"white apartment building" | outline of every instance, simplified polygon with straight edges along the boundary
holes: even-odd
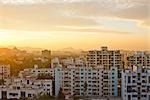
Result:
[[[67,95],[74,96],[100,96],[105,97],[114,96],[118,96],[117,84],[118,78],[117,72],[118,72],[117,68],[113,68],[112,66],[112,70],[106,70],[102,67],[104,66],[90,67],[85,67],[67,66],[67,68],[57,67],[55,69],[55,95],[57,96],[59,92],[59,89],[62,88],[64,93]]]
[[[39,96],[43,94],[52,95],[53,95],[52,92],[53,87],[52,80],[48,79],[50,80],[46,79],[38,79],[30,77],[26,78],[16,78],[12,79],[10,83],[6,85],[1,86],[0,89],[0,99],[4,98],[5,99],[14,99],[27,98],[25,97],[30,98],[34,98]]]
[[[96,67],[92,67],[88,66],[88,68],[85,64],[85,63],[86,62],[79,58],[71,59],[65,59],[61,62],[63,63],[62,66],[59,62],[59,59],[54,58],[53,61],[52,61],[55,66],[54,68],[38,68],[38,66],[36,66],[33,68],[25,69],[19,73],[19,76],[22,78],[27,78],[25,79],[32,77],[37,78],[38,74],[43,73],[49,73],[54,79],[55,88],[53,87],[51,87],[55,89],[55,96],[57,96],[59,92],[60,88],[62,88],[64,93],[67,95],[74,96],[100,96],[105,97],[114,96],[118,96],[118,68],[116,67],[111,67],[109,70],[100,65]],[[31,85],[33,83],[31,82],[27,84]]]
[[[10,65],[0,65],[0,79],[6,79],[10,77]]]
[[[63,67],[72,66],[70,65],[75,65],[75,67],[82,67],[86,65],[86,61],[83,57],[79,57],[77,58],[71,58],[63,59],[62,62]]]
[[[137,66],[146,66],[150,68],[150,52],[145,52],[147,51],[143,52],[145,51],[138,51],[133,54],[128,56],[127,59],[127,63],[128,67]]]
[[[6,100],[9,99],[16,99],[27,98],[31,98],[29,99],[34,98],[38,97],[38,96],[42,91],[42,89],[38,89],[26,88],[12,87],[0,87],[0,99]]]
[[[20,78],[24,78],[28,76],[32,76],[36,77],[40,74],[44,73],[45,74],[51,74],[49,75],[54,76],[54,72],[53,68],[38,68],[37,64],[36,66],[35,64],[34,68],[32,68],[24,69],[24,70],[19,72],[19,76]]]
[[[140,66],[138,67],[134,66],[133,68],[127,69],[123,71],[122,72],[122,100],[150,100],[150,70],[149,68],[145,68]]]
[[[101,50],[92,50],[88,52],[87,57],[87,62],[88,66],[92,67],[96,67],[96,66],[100,65],[104,66],[105,69],[109,69],[114,66],[115,67],[119,67],[117,68],[122,69],[123,65],[122,67],[122,56],[120,52],[120,50],[108,50],[108,48],[106,47],[101,47]]]
[[[122,55],[120,50],[108,50],[108,48],[106,47],[101,47],[101,50],[94,50],[88,51],[87,58],[87,66],[94,67],[101,65],[104,66],[104,69],[109,70],[112,68],[110,67],[117,67],[117,70],[120,71],[116,74],[118,74],[118,80],[117,84],[118,90],[116,91],[118,91],[117,95],[120,96],[121,94],[121,87],[120,89],[121,85],[121,71],[123,68],[123,55]]]

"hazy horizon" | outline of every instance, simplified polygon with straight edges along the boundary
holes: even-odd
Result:
[[[40,0],[25,0],[21,1],[9,0],[0,0],[0,46],[5,47],[9,46],[24,47],[42,48],[54,50],[58,50],[64,48],[73,47],[71,48],[86,50],[93,49],[97,49],[103,46],[108,46],[108,48],[113,49],[136,50],[150,50],[150,6],[148,0],[111,0],[113,1],[107,0],[46,0],[45,2]]]

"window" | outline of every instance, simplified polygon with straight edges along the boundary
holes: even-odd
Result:
[[[21,97],[25,97],[25,92],[23,91],[21,91]]]
[[[150,75],[148,78],[148,82],[150,83]]]
[[[128,76],[128,83],[131,83],[131,78],[132,77]]]
[[[27,84],[29,84],[29,80],[27,80]]]
[[[137,83],[137,85],[141,85],[141,83]]]
[[[131,82],[136,83],[136,81],[134,80]]]
[[[31,94],[28,94],[28,97],[31,97]]]
[[[130,93],[132,92],[132,87],[131,86],[127,86],[127,92]]]
[[[131,95],[128,95],[128,100],[131,100]]]
[[[17,93],[9,93],[9,95],[13,96],[17,96],[19,94]]]
[[[132,95],[132,97],[137,97],[137,95]]]
[[[140,77],[140,75],[142,74],[138,73],[138,77]]]
[[[136,76],[133,76],[133,78],[136,78]]]

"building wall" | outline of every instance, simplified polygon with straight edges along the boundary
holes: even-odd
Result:
[[[150,53],[149,52],[139,51],[137,52],[136,52],[133,54],[128,56],[127,59],[127,63],[128,67],[132,68],[130,67],[134,66],[145,66],[149,68],[150,68]]]
[[[118,69],[116,68],[112,68],[112,70],[105,70],[102,66],[98,66],[93,68],[94,67],[78,67],[78,68],[74,66],[70,66],[67,68],[55,68],[55,93],[57,96],[60,88],[61,86],[63,90],[63,91],[66,95],[87,96],[101,96],[105,97],[112,96],[118,96],[117,84],[118,78]],[[62,83],[62,84],[60,83],[61,81]],[[59,71],[57,70],[60,69]]]
[[[0,65],[0,79],[3,79],[1,78],[5,79],[9,77],[10,75],[10,65]]]
[[[57,96],[59,92],[60,88],[62,88],[62,68],[61,67],[57,67],[53,70],[56,70],[54,71],[55,75],[55,96]]]
[[[111,86],[110,84],[110,91],[111,91],[110,95],[113,96],[118,96],[118,68],[116,67],[112,67],[110,70],[109,74]]]
[[[125,100],[150,100],[150,69],[144,68],[140,66],[137,67],[132,69],[127,69],[123,71],[122,72],[122,99]]]
[[[122,56],[119,50],[108,50],[107,47],[102,47],[101,50],[93,50],[88,52],[87,57],[87,64],[90,66],[95,67],[99,65],[103,65],[105,69],[111,69],[109,68],[115,65],[115,67],[119,67],[117,68],[122,69]]]

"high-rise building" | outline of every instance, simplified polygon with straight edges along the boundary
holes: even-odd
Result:
[[[128,67],[139,66],[145,66],[150,68],[150,52],[138,51],[139,52],[135,52],[134,54],[128,56],[127,59],[127,65]]]
[[[134,67],[122,71],[122,100],[150,100],[150,70],[149,68],[145,68],[140,66],[138,67],[134,66]]]
[[[118,67],[118,69],[122,69],[123,65],[122,67],[122,56],[120,52],[120,50],[108,50],[108,48],[106,47],[101,47],[101,50],[92,50],[88,52],[87,57],[87,62],[88,66],[93,67],[95,67],[99,65],[103,65],[104,67],[104,69],[110,69],[112,67]]]
[[[118,82],[119,77],[118,79],[118,68],[116,67],[111,67],[111,69],[109,71],[109,85],[110,91],[109,89],[110,93],[110,96],[112,96],[116,97],[122,95],[120,94],[121,92],[121,88],[119,91],[118,86],[119,83]]]
[[[123,64],[123,55],[122,55],[120,50],[108,50],[108,48],[106,47],[101,47],[101,50],[92,50],[88,52],[87,57],[87,66],[94,67],[101,65],[104,66],[104,69],[109,70],[112,68],[110,67],[117,67],[118,73],[117,72],[118,81],[117,83],[118,87],[117,85],[118,89],[117,88],[118,92],[118,95],[121,95],[121,70],[122,70],[124,65]]]

